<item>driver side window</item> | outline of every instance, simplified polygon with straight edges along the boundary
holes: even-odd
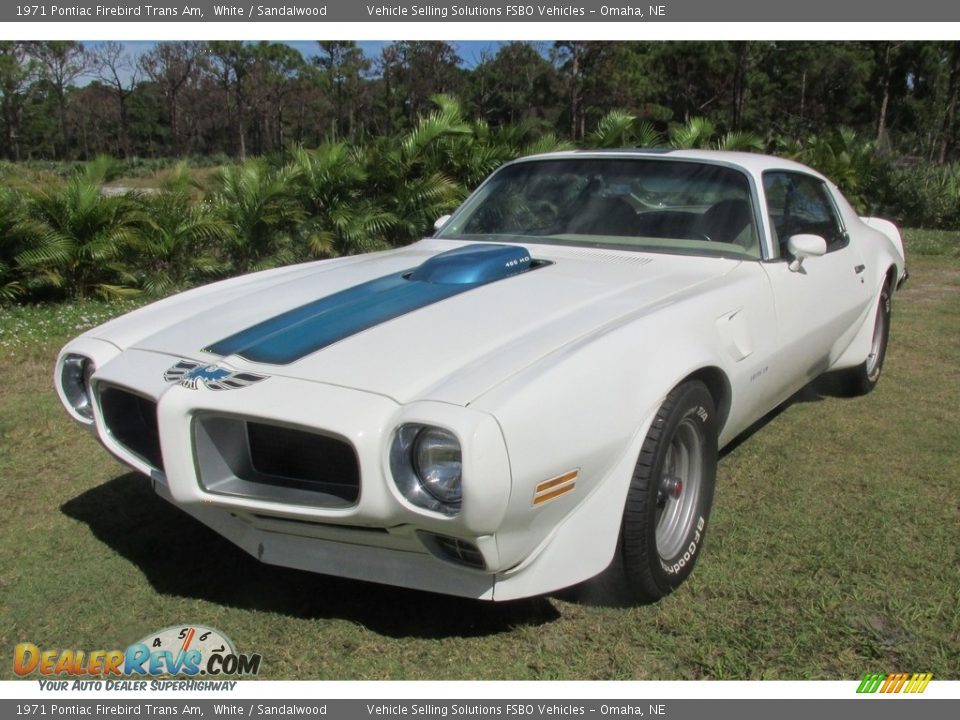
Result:
[[[847,237],[827,188],[823,182],[817,178],[799,173],[777,171],[764,173],[763,180],[768,212],[776,246],[779,246],[779,257],[788,257],[787,241],[790,236],[801,234],[812,234],[824,237],[828,253],[846,246]]]

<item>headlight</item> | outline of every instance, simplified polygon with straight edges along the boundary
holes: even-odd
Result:
[[[64,360],[61,371],[60,382],[64,395],[77,415],[88,420],[93,419],[89,380],[95,369],[93,362],[85,356],[74,354],[67,354]]]
[[[403,425],[396,433],[391,450],[390,463],[394,480],[403,495],[414,505],[453,516],[459,512],[462,498],[462,455],[459,441],[452,432],[438,427],[418,425]]]
[[[461,500],[461,473],[462,465],[460,444],[453,434],[440,428],[425,428],[416,435],[413,448],[414,469],[419,481],[426,491],[441,502],[449,504],[459,504]]]

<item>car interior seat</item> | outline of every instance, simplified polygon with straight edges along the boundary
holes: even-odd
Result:
[[[637,214],[629,202],[621,198],[600,195],[596,195],[588,199],[577,211],[567,227],[567,232],[574,234],[602,235],[615,236],[632,236],[636,234]]]
[[[749,203],[743,199],[725,199],[714,204],[702,215],[697,226],[697,232],[715,242],[737,244],[750,254],[759,257],[759,241],[754,225],[753,214]]]

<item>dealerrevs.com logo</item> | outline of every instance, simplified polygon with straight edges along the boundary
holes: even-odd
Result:
[[[217,677],[236,675],[251,676],[258,674],[262,658],[260,654],[247,655],[238,653],[230,639],[215,629],[199,625],[172,626],[151,634],[122,650],[43,649],[32,643],[26,642],[16,645],[14,652],[14,671],[17,676],[24,677],[36,673],[43,677],[66,677],[75,679],[156,677],[160,676]]]

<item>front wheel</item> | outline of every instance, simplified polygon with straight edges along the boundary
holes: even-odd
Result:
[[[715,402],[703,382],[689,380],[670,392],[658,412],[644,441],[631,481],[623,516],[618,551],[627,593],[639,601],[655,601],[669,594],[689,576],[702,548],[713,498],[717,463],[717,431]]]

